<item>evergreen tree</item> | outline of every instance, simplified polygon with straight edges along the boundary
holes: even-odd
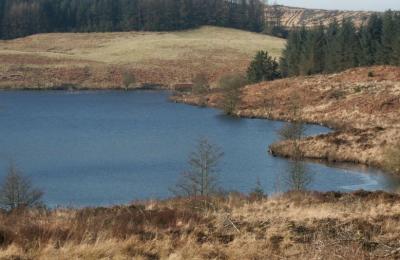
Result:
[[[358,66],[358,51],[360,47],[358,37],[356,33],[356,30],[353,23],[348,19],[343,20],[338,35],[340,47],[340,61],[339,59],[338,70],[342,70]]]
[[[384,15],[382,19],[382,27],[381,46],[378,53],[378,62],[381,64],[396,64],[396,59],[394,50],[397,37],[397,31],[395,18],[393,12],[389,10]]]
[[[263,6],[260,0],[0,0],[0,38],[6,39],[19,37],[41,32],[78,32],[144,30],[155,31],[178,30],[193,28],[203,25],[214,25],[237,28],[255,31],[261,31],[263,26]]]
[[[337,22],[338,21],[333,21],[328,27],[326,35],[326,43],[327,43],[324,50],[325,61],[324,68],[325,68],[324,72],[329,73],[331,73],[339,70],[340,66],[340,48],[341,48],[339,40],[339,26]]]
[[[250,83],[257,83],[257,82],[273,80],[281,76],[278,70],[278,62],[273,58],[269,55],[267,51],[259,51],[256,55],[251,63],[248,68],[247,73],[247,78]]]

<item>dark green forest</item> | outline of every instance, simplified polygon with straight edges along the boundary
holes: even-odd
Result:
[[[397,12],[388,11],[381,15],[373,14],[366,24],[357,29],[351,20],[344,20],[339,23],[335,21],[326,27],[321,25],[312,29],[301,28],[295,29],[289,34],[287,44],[280,61],[280,69],[283,77],[301,75],[309,75],[319,73],[332,73],[359,66],[384,65],[400,65],[400,14]]]
[[[0,0],[0,38],[7,39],[20,37],[37,33],[54,32],[94,32],[139,30],[152,31],[165,31],[189,29],[204,25],[212,25],[242,29],[258,32],[262,31],[264,23],[263,14],[263,7],[260,0],[139,0]]]

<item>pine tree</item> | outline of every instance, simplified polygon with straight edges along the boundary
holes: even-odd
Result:
[[[336,20],[335,21],[334,21],[328,26],[326,36],[326,44],[324,52],[325,57],[324,72],[329,73],[335,72],[339,70],[340,66],[340,44],[338,36],[339,36],[339,26]]]
[[[359,63],[357,55],[359,48],[359,40],[357,35],[356,30],[352,21],[348,19],[343,20],[338,35],[340,47],[340,58],[338,66],[338,70],[342,70],[358,66]]]
[[[259,51],[256,55],[251,63],[248,68],[247,73],[247,78],[250,83],[257,83],[257,82],[273,80],[281,76],[278,70],[278,62],[273,58],[269,55],[267,51]]]
[[[394,18],[393,12],[389,10],[389,11],[385,12],[385,13],[382,19],[382,26],[381,47],[379,48],[378,57],[378,62],[381,64],[395,64],[394,49],[397,35],[396,34],[396,26]]]

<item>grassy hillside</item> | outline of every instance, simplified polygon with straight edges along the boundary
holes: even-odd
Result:
[[[165,84],[188,83],[197,72],[204,72],[214,81],[221,75],[228,72],[244,72],[253,55],[259,50],[265,49],[275,56],[279,56],[285,42],[281,39],[259,34],[239,30],[206,26],[199,29],[177,32],[134,32],[112,33],[65,33],[43,34],[7,41],[0,41],[0,87],[49,87],[66,83],[80,85],[87,87],[119,87],[122,82],[122,71],[128,70],[135,74],[139,82]]]
[[[59,209],[52,211],[18,211],[8,214],[0,212],[1,259],[203,259],[398,259],[400,255],[400,219],[399,195],[383,193],[356,192],[349,194],[332,193],[293,193],[256,201],[239,195],[231,195],[226,198],[215,198],[207,200],[212,207],[204,210],[204,200],[178,199],[125,206],[117,206],[110,208],[76,209]]]

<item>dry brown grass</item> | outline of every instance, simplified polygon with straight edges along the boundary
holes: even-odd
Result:
[[[118,87],[122,85],[121,70],[130,70],[135,74],[138,82],[170,85],[190,82],[194,75],[200,72],[207,74],[211,81],[215,81],[223,74],[230,72],[244,72],[253,56],[258,50],[265,49],[275,56],[279,56],[285,41],[275,37],[233,29],[206,26],[199,29],[176,32],[136,32],[102,33],[63,33],[41,34],[8,41],[0,41],[0,86],[23,87],[49,87],[68,83],[90,88]]]
[[[384,259],[394,259],[400,256],[400,195],[381,192],[361,192],[347,193],[289,193],[272,198],[255,201],[245,196],[237,194],[222,198],[212,198],[207,205],[214,205],[204,209],[204,201],[200,199],[179,199],[151,202],[129,206],[118,206],[109,208],[40,210],[23,211],[0,215],[0,259],[207,259]]]

